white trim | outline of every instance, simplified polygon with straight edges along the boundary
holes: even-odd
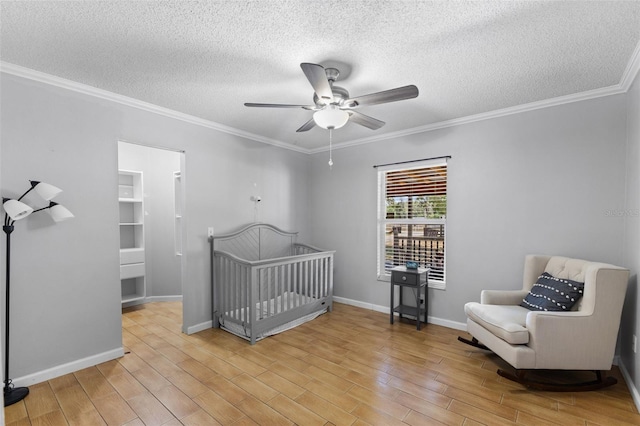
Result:
[[[346,298],[335,296],[333,296],[333,300],[336,302],[365,309],[383,313],[388,315],[390,311],[390,307],[388,306],[377,305],[369,303]],[[463,331],[467,329],[466,323],[462,323],[431,316],[427,316],[427,323]]]
[[[124,356],[124,349],[122,347],[94,355],[57,366],[21,377],[13,379],[13,384],[17,387],[26,387],[49,380],[99,364]]]
[[[333,296],[333,300],[336,302],[341,303],[348,305],[370,310],[387,314],[389,314],[389,306],[385,306],[377,305],[352,299],[345,298],[336,296]]]
[[[620,362],[618,364],[621,372],[624,378],[632,397],[636,407],[640,412],[640,393],[637,387],[634,383],[632,378],[626,368],[624,363]]]
[[[207,128],[248,139],[307,154],[308,150],[276,140],[190,115],[125,96],[101,89],[55,76],[6,62],[0,61],[0,72],[32,80],[95,97],[164,116]]]
[[[620,86],[624,92],[627,92],[630,88],[637,75],[640,71],[640,42],[638,42],[629,62],[625,70],[621,79]]]
[[[165,116],[255,141],[306,154],[313,154],[328,151],[328,146],[312,149],[308,149],[293,145],[211,121],[203,119],[97,88],[2,61],[0,61],[0,72],[2,72],[104,99]],[[334,150],[422,133],[524,112],[602,97],[626,93],[640,70],[640,43],[638,43],[621,79],[620,83],[615,85],[515,106],[412,128],[349,141],[333,146]]]
[[[438,158],[419,160],[408,162],[376,166],[377,178],[377,194],[378,198],[377,209],[377,260],[376,271],[378,281],[382,281],[386,276],[390,281],[390,274],[387,274],[386,267],[386,232],[387,226],[395,224],[402,225],[407,225],[411,224],[420,225],[442,225],[446,228],[446,216],[442,219],[416,218],[387,219],[386,204],[387,174],[409,170],[442,166],[448,167],[448,157],[438,157]],[[429,282],[429,287],[446,290],[446,263],[447,251],[445,248],[444,259],[445,270],[443,270],[444,280],[434,280],[434,283]],[[444,239],[445,247],[447,247],[446,240],[449,233],[445,231]]]
[[[467,331],[467,324],[462,322],[453,321],[451,320],[428,316],[428,323],[432,323],[432,324],[441,326],[457,330],[463,331]]]
[[[184,296],[180,295],[170,295],[168,296],[153,296],[147,297],[144,299],[144,303],[161,302],[182,302]]]
[[[354,140],[338,144],[333,146],[334,150],[390,139],[447,128],[470,123],[492,119],[535,110],[550,107],[624,93],[627,92],[619,85],[606,87],[534,102],[468,116],[444,121],[402,130]],[[328,150],[328,146],[309,150],[313,154]]]
[[[213,322],[214,321],[211,320],[198,324],[188,327],[185,329],[183,327],[183,332],[189,335],[208,329],[213,327]]]
[[[127,308],[147,303],[160,302],[174,302],[179,301],[180,303],[183,299],[183,295],[171,295],[167,296],[151,296],[132,301],[128,302],[122,303],[122,308]]]

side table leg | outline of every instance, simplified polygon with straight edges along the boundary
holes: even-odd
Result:
[[[394,322],[394,285],[391,281],[390,286],[391,289],[390,294],[390,324],[393,324]]]
[[[418,285],[418,287],[416,293],[416,314],[417,330],[420,330],[421,326],[420,309],[421,309],[420,302],[421,290],[421,286]]]

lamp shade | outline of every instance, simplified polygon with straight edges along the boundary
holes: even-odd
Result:
[[[19,220],[25,218],[33,212],[33,208],[19,201],[13,199],[9,199],[3,198],[3,207],[7,215],[13,220]]]
[[[49,184],[42,182],[34,181],[30,181],[33,188],[38,194],[41,197],[45,200],[49,201],[62,192],[61,189]]]
[[[51,201],[48,211],[51,216],[55,222],[58,222],[75,217],[68,209],[61,205]]]
[[[347,122],[349,118],[349,114],[345,111],[338,108],[334,105],[329,105],[321,110],[314,113],[313,118],[316,124],[320,127],[327,129],[337,129],[343,127]]]

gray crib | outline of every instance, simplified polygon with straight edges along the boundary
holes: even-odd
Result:
[[[213,326],[222,328],[255,344],[260,339],[291,328],[313,319],[332,308],[333,282],[333,251],[327,251],[296,242],[297,232],[285,232],[272,225],[259,223],[249,225],[234,233],[210,237],[213,320]]]

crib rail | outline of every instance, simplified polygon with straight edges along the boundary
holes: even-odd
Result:
[[[333,281],[333,251],[326,251],[303,244],[294,244],[291,249],[294,255],[272,259],[248,261],[228,252],[215,249],[211,241],[213,316],[214,327],[233,323],[243,328],[248,339],[255,344],[255,336],[271,327],[293,320],[306,313],[325,308],[331,311],[332,305]]]

